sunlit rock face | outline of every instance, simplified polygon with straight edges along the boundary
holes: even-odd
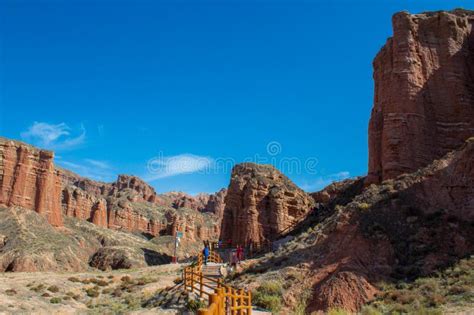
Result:
[[[23,143],[11,141],[0,137],[0,204],[7,206],[20,206],[37,212],[45,217],[49,223],[55,226],[62,226],[63,222],[60,200],[61,196],[61,182],[58,173],[53,164],[54,153],[50,151],[40,150]]]
[[[452,150],[459,148],[464,141],[474,134],[474,11],[456,10],[449,12],[436,12],[411,15],[405,12],[396,13],[393,17],[393,37],[388,39],[374,61],[375,98],[369,128],[369,166],[368,183],[378,183],[385,179],[393,178],[401,174],[415,171]]]
[[[226,241],[230,239],[235,244],[259,243],[275,238],[283,231],[304,219],[309,212],[314,208],[314,201],[309,195],[299,188],[280,172],[270,165],[259,165],[251,163],[245,163],[234,166],[230,184],[227,192],[221,230],[221,239]]]

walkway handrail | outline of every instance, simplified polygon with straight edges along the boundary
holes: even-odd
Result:
[[[223,284],[223,279],[219,278],[215,279],[204,275],[202,269],[203,256],[201,253],[198,257],[196,265],[185,267],[183,271],[183,278],[184,290],[199,293],[200,298],[206,294],[209,300],[209,304],[208,308],[199,310],[197,315],[222,315],[230,313],[232,315],[251,315],[252,306],[251,299],[251,292],[240,289],[236,289],[230,286]],[[211,251],[207,262],[222,263],[222,259],[218,253]],[[214,293],[205,292],[204,288],[208,288],[214,290]],[[209,283],[204,283],[205,279]]]

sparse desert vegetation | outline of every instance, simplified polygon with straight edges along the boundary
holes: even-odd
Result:
[[[474,256],[460,261],[453,266],[443,271],[428,277],[421,277],[412,282],[400,282],[392,284],[381,283],[380,286],[381,291],[376,300],[363,308],[362,313],[367,315],[376,314],[409,313],[430,314],[444,314],[448,310],[457,310],[462,311],[474,304]]]
[[[144,308],[150,308],[154,306],[143,307],[142,305],[152,297],[156,292],[175,285],[174,281],[180,273],[181,265],[165,265],[161,266],[138,269],[130,271],[123,270],[100,273],[78,273],[74,274],[54,273],[43,274],[39,273],[24,274],[20,273],[6,274],[0,274],[0,312],[19,313],[31,313],[50,310],[56,311],[65,310],[72,306],[78,309],[83,309],[92,314],[113,314],[127,312]]]

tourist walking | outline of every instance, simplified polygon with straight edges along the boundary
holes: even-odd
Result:
[[[237,248],[237,260],[239,264],[243,259],[243,247],[240,245],[238,245]]]
[[[207,265],[208,259],[210,253],[209,248],[207,244],[205,244],[205,246],[203,250],[204,264]]]

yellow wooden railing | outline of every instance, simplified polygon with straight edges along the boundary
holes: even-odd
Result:
[[[198,257],[196,265],[183,268],[183,278],[184,290],[198,293],[200,297],[207,295],[209,302],[208,308],[198,310],[198,315],[222,315],[226,314],[237,315],[251,315],[252,306],[251,299],[251,292],[240,289],[236,289],[230,286],[223,284],[222,278],[214,278],[203,275],[202,268],[203,258],[201,253]],[[211,251],[207,262],[222,263],[221,257],[215,252]],[[206,291],[205,288],[211,289],[212,293]]]

